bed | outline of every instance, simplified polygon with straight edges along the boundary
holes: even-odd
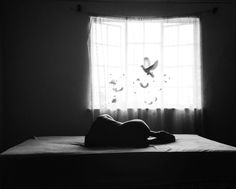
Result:
[[[59,136],[35,137],[8,149],[0,155],[1,179],[1,188],[5,189],[34,188],[34,189],[41,188],[64,188],[68,189],[81,188],[179,188],[236,188],[236,147],[231,146],[207,139],[197,135],[177,134],[175,143],[160,145],[152,145],[146,148],[86,148],[84,145],[84,136]]]

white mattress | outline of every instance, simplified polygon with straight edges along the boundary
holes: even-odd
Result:
[[[125,153],[150,152],[236,152],[236,147],[224,144],[195,135],[180,134],[176,134],[176,142],[168,144],[160,145],[151,145],[146,148],[87,148],[83,146],[84,142],[84,136],[56,136],[40,137],[36,137],[32,139],[27,140],[7,150],[1,154],[1,156],[22,155],[65,155],[88,154]]]
[[[162,145],[152,145],[146,148],[87,148],[83,146],[84,142],[84,136],[58,136],[38,137],[27,140],[7,150],[0,155],[0,166],[4,176],[2,180],[7,189],[30,188],[58,188],[110,188],[110,186],[119,186],[129,188],[159,188],[158,185],[189,183],[201,182],[200,183],[210,182],[233,183],[233,188],[236,186],[236,179],[235,175],[236,165],[235,161],[236,157],[236,147],[231,146],[214,141],[195,135],[181,135],[176,135],[176,142]]]

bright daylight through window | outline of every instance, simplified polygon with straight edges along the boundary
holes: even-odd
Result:
[[[171,108],[182,109],[187,108],[196,109],[201,109],[201,87],[200,52],[200,32],[199,19],[190,17],[183,18],[161,19],[136,19],[114,18],[91,17],[90,22],[91,26],[90,35],[91,85],[91,108],[96,109],[156,109]]]

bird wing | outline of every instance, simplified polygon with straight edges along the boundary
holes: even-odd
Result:
[[[143,64],[145,68],[149,67],[151,64],[150,59],[148,57],[144,57],[144,63]]]
[[[156,68],[158,65],[158,61],[159,60],[155,61],[153,65],[149,66],[148,69],[150,71],[156,69]]]

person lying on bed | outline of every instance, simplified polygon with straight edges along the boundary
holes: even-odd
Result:
[[[123,123],[115,120],[108,114],[104,114],[97,117],[97,118],[93,123],[88,133],[85,137],[85,147],[107,147],[111,146],[116,147],[146,147],[152,144],[163,144],[170,143],[175,141],[175,136],[165,131],[161,131],[155,132],[156,131],[151,131],[147,124],[143,120],[135,119],[124,122]]]

